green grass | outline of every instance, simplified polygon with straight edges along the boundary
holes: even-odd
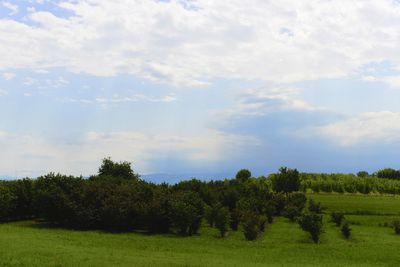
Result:
[[[313,244],[306,233],[300,230],[297,224],[288,222],[285,218],[277,218],[273,224],[269,225],[264,235],[256,241],[245,241],[242,232],[230,232],[225,239],[217,238],[217,230],[207,227],[202,227],[200,235],[185,238],[172,235],[150,235],[139,233],[112,234],[94,231],[76,231],[44,227],[32,221],[10,223],[0,225],[0,266],[342,266],[400,266],[400,236],[396,236],[393,230],[379,225],[382,221],[393,219],[397,215],[382,215],[391,213],[396,214],[400,207],[400,200],[387,197],[360,198],[360,196],[340,195],[311,195],[330,210],[354,211],[361,210],[379,211],[381,215],[346,215],[347,219],[351,222],[352,236],[349,240],[344,240],[338,228],[328,221],[330,216],[325,215],[325,230],[320,244]],[[379,202],[382,207],[378,210]]]
[[[334,211],[338,211],[343,212],[346,214],[374,215],[400,215],[400,196],[365,195],[357,194],[338,194],[334,193],[330,194],[326,193],[320,194],[308,194],[307,197],[313,199],[318,202],[321,202],[322,204],[329,212]]]

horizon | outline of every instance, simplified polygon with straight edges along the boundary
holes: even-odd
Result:
[[[388,0],[376,1],[279,1],[274,3],[260,0],[232,1],[146,0],[142,1],[38,0],[0,1],[0,49],[7,52],[0,55],[0,177],[36,177],[52,172],[85,177],[96,173],[102,158],[110,156],[113,160],[131,162],[135,172],[149,176],[167,175],[172,182],[182,174],[189,176],[199,174],[211,177],[235,173],[242,168],[250,169],[254,176],[269,175],[284,165],[305,172],[344,173],[371,172],[388,167],[400,170],[400,55],[397,50],[400,39],[400,2]]]

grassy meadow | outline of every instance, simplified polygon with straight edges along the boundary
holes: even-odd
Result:
[[[182,237],[172,235],[149,235],[141,232],[115,234],[98,231],[79,231],[51,228],[34,221],[26,221],[0,224],[0,266],[400,266],[400,236],[395,235],[393,229],[383,226],[385,222],[400,217],[400,197],[327,194],[308,194],[309,197],[321,202],[326,209],[324,229],[320,244],[314,244],[306,233],[302,231],[296,223],[289,222],[286,218],[279,217],[271,224],[261,238],[255,241],[246,241],[241,231],[228,233],[227,237],[219,238],[216,229],[203,225],[198,236]],[[347,220],[351,223],[352,235],[349,240],[345,240],[337,227],[329,221],[329,211],[341,211],[345,213]]]

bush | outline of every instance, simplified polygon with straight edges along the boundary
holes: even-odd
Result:
[[[255,240],[258,236],[260,232],[260,220],[259,215],[254,212],[248,212],[244,213],[242,217],[242,222],[244,235],[247,240]]]
[[[344,237],[347,239],[350,237],[351,233],[351,228],[350,228],[348,223],[346,221],[346,224],[345,222],[341,228],[341,231]]]
[[[266,206],[265,210],[268,222],[269,223],[271,224],[273,221],[273,217],[276,213],[276,208],[274,204],[272,202],[268,202],[268,204]]]
[[[300,217],[299,218],[298,222],[300,226],[302,229],[310,234],[312,239],[314,243],[318,243],[320,238],[320,234],[322,233],[322,225],[323,227],[322,219],[322,215],[313,213],[307,213],[309,214],[304,214]]]
[[[230,217],[229,210],[225,207],[220,206],[216,213],[215,218],[215,225],[218,230],[219,230],[221,238],[222,236],[223,238],[228,230],[228,227],[230,219]]]
[[[302,210],[295,206],[291,206],[293,205],[286,207],[283,213],[283,216],[293,222],[301,215],[302,211]]]
[[[244,182],[251,178],[251,172],[249,170],[245,169],[241,169],[236,175],[236,179],[242,182]]]
[[[299,172],[295,169],[290,169],[286,167],[281,167],[278,174],[272,176],[272,180],[273,190],[276,192],[283,192],[287,193],[288,192],[299,191],[300,185],[300,179]]]
[[[335,223],[338,228],[341,225],[344,218],[344,214],[342,213],[336,212],[332,212],[331,215],[331,221]]]
[[[393,224],[393,228],[395,232],[395,234],[400,235],[400,220],[395,220],[394,222],[393,220],[392,226]]]
[[[316,203],[313,199],[310,199],[309,202],[308,210],[313,213],[322,214],[323,208],[322,209],[321,204],[320,202]]]
[[[171,201],[171,206],[170,217],[172,225],[176,227],[181,235],[192,235],[197,233],[200,227],[202,217],[204,213],[204,203],[201,199],[196,192],[179,192],[174,195]]]
[[[215,218],[216,216],[217,210],[214,205],[212,206],[207,205],[206,207],[205,205],[205,218],[208,223],[210,227],[214,227]]]
[[[231,211],[230,216],[230,227],[233,231],[237,231],[240,221],[240,212],[236,209],[235,209]]]

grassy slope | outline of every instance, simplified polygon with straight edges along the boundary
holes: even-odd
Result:
[[[394,216],[371,216],[349,215],[347,219],[359,223],[352,226],[354,236],[348,242],[341,237],[339,230],[330,223],[325,224],[325,233],[322,238],[322,243],[318,245],[312,244],[306,234],[302,232],[296,224],[290,223],[285,219],[279,218],[267,230],[262,238],[254,242],[245,241],[241,232],[231,233],[224,239],[216,238],[217,231],[204,226],[200,235],[194,237],[184,238],[173,236],[157,235],[151,236],[139,233],[113,234],[91,231],[85,232],[43,228],[33,222],[22,222],[0,225],[0,265],[11,266],[79,266],[85,265],[94,266],[238,266],[308,266],[312,264],[319,266],[400,266],[400,237],[393,234],[392,229],[377,225]],[[375,204],[378,199],[372,198],[363,199],[358,196],[346,196],[312,195],[331,210],[344,207],[336,204],[342,202],[346,206],[345,210],[368,210],[376,210]],[[388,201],[385,197],[381,199],[385,204],[379,210],[386,214],[400,210],[400,203]]]

